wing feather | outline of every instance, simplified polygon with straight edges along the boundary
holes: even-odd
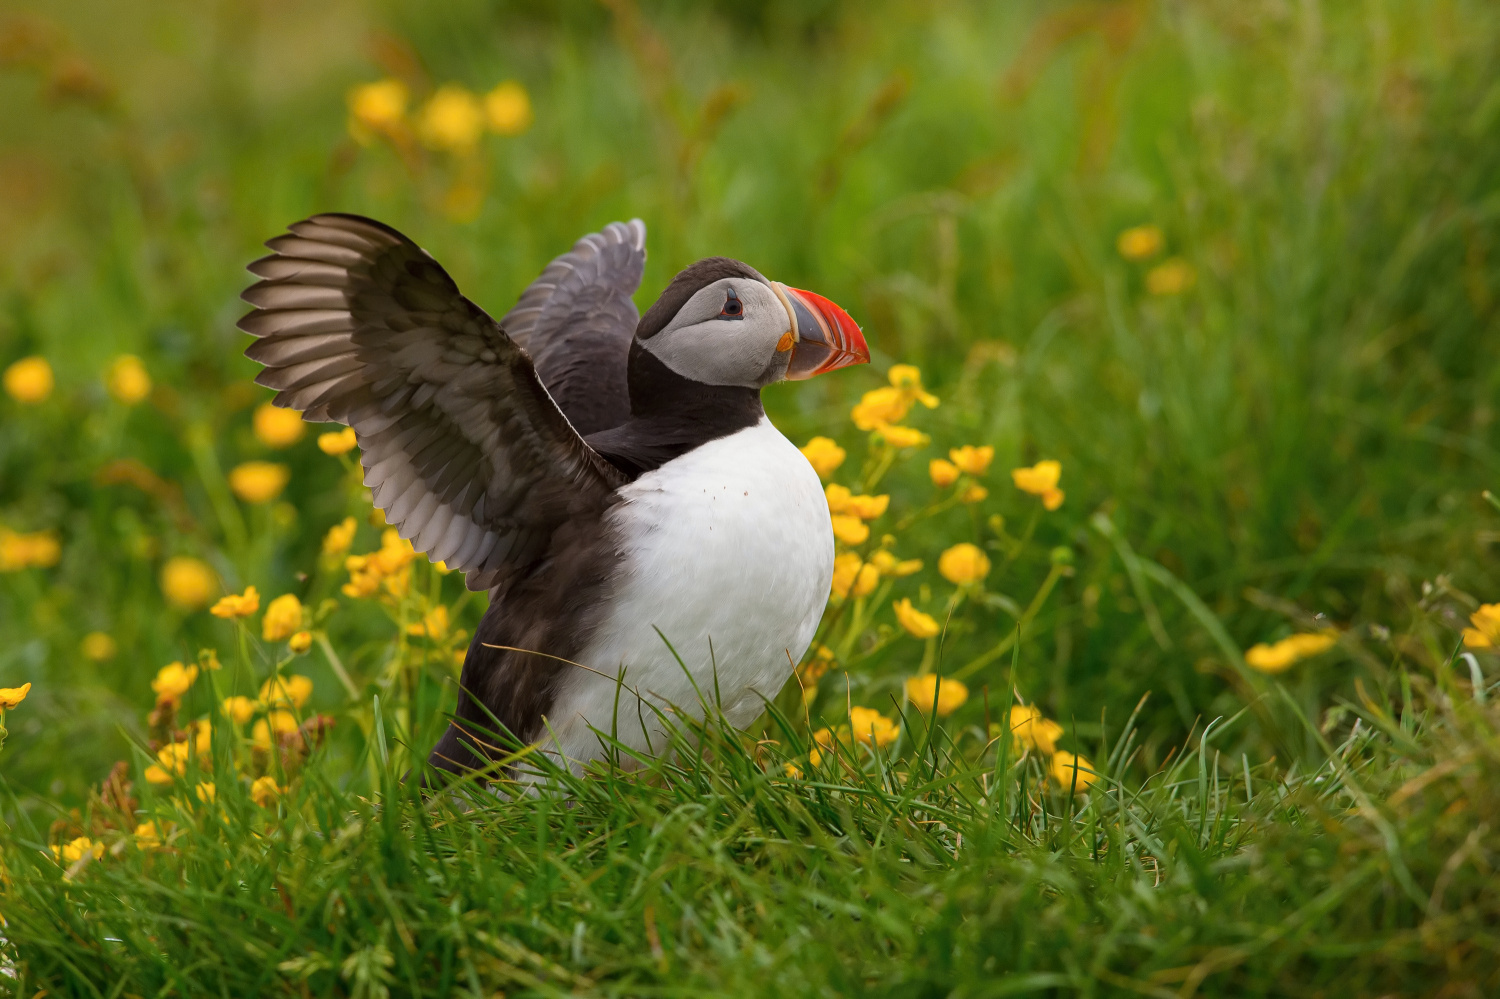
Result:
[[[460,294],[452,279],[432,258],[396,230],[358,216],[325,213],[294,224],[266,244],[275,252],[249,265],[259,280],[243,296],[254,308],[239,327],[257,338],[245,353],[265,366],[255,380],[278,391],[275,403],[302,410],[307,419],[346,423],[356,431],[366,482],[390,523],[419,549],[467,573],[467,584],[476,590],[493,586],[510,572],[541,557],[552,533],[570,518],[606,507],[626,477],[587,446],[545,386],[526,351],[491,318]]]

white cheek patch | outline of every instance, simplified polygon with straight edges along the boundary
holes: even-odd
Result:
[[[743,278],[718,281],[697,293],[662,331],[642,342],[642,347],[679,375],[704,384],[761,387],[784,373],[790,352],[776,350],[790,329],[789,315],[772,288],[757,281]],[[736,320],[718,316],[731,286],[743,305],[743,317]]]

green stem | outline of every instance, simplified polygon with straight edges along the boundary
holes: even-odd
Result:
[[[1067,571],[1068,567],[1054,564],[1041,586],[1019,620],[1015,629],[993,648],[970,662],[953,673],[949,679],[965,679],[1005,654],[1024,634],[1025,630],[1047,600],[1057,583]]]

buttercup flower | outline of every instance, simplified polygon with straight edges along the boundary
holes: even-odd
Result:
[[[313,639],[312,633],[304,630],[294,633],[288,640],[288,647],[294,653],[299,655],[306,652],[310,649]]]
[[[338,455],[346,453],[356,447],[358,442],[356,433],[352,427],[346,427],[338,431],[328,432],[320,434],[317,439],[317,444],[320,450],[329,455]]]
[[[261,404],[253,411],[252,428],[254,435],[261,444],[274,449],[284,449],[298,442],[306,433],[307,425],[299,411],[277,406],[269,400]]]
[[[1060,489],[1051,489],[1042,495],[1042,501],[1044,509],[1048,511],[1054,511],[1062,505],[1065,499],[1065,492]]]
[[[216,799],[216,787],[214,783],[206,781],[196,785],[195,790],[195,794],[200,801],[206,804],[213,803]]]
[[[0,688],[0,710],[12,710],[25,700],[32,686],[31,682],[27,682],[18,687],[10,688]]]
[[[985,487],[975,483],[971,483],[962,492],[959,497],[960,501],[965,504],[975,504],[981,502],[988,497],[988,491]]]
[[[136,826],[133,835],[136,846],[143,850],[153,850],[158,849],[164,844],[155,821],[145,821]]]
[[[1469,617],[1473,628],[1464,629],[1463,636],[1465,646],[1472,649],[1488,649],[1500,646],[1500,604],[1484,604]]]
[[[291,712],[284,710],[273,710],[264,718],[256,720],[252,729],[252,744],[259,749],[271,749],[273,734],[278,737],[296,732],[299,726],[296,718]]]
[[[126,405],[135,405],[147,398],[150,394],[152,387],[152,380],[142,361],[134,355],[125,354],[114,359],[105,374],[105,386],[109,394],[118,401]]]
[[[262,504],[270,502],[280,495],[290,479],[290,470],[286,465],[258,460],[241,463],[229,472],[228,480],[231,489],[242,501],[253,504]]]
[[[322,552],[325,556],[336,557],[345,553],[351,545],[357,529],[357,523],[353,517],[346,517],[341,523],[331,527],[323,539]]]
[[[270,807],[283,793],[284,789],[278,786],[274,778],[268,775],[254,779],[250,788],[250,796],[255,803],[262,807]]]
[[[846,510],[851,514],[863,520],[870,520],[878,518],[884,514],[888,508],[890,496],[885,494],[877,496],[861,495],[850,496]]]
[[[1192,287],[1196,280],[1196,272],[1192,265],[1181,258],[1172,258],[1153,268],[1146,274],[1146,287],[1151,294],[1157,296],[1170,296],[1180,294]]]
[[[94,859],[102,858],[105,848],[103,842],[96,842],[85,836],[76,838],[60,847],[55,845],[51,847],[55,857],[59,858],[64,864],[72,865],[87,855],[92,855]]]
[[[800,449],[819,476],[825,479],[843,463],[846,457],[846,451],[830,438],[822,436],[816,436]]]
[[[842,599],[852,594],[857,597],[862,597],[872,592],[878,583],[880,572],[875,565],[863,562],[856,553],[840,553],[835,559],[832,587],[832,593]]]
[[[1050,775],[1062,790],[1073,789],[1075,793],[1084,793],[1098,778],[1092,764],[1085,758],[1066,751],[1059,750],[1053,754],[1049,768]]]
[[[289,637],[300,629],[302,620],[302,606],[297,596],[293,594],[284,594],[271,601],[266,610],[262,624],[262,636],[265,641],[273,642],[280,641]]]
[[[923,565],[922,560],[916,559],[901,560],[888,550],[882,549],[873,553],[869,560],[869,565],[873,566],[882,576],[901,577],[910,575],[920,571]]]
[[[904,418],[911,408],[911,403],[904,396],[900,390],[893,387],[883,387],[864,393],[860,402],[851,410],[851,417],[857,428],[864,431],[873,431],[884,425],[895,423]]]
[[[889,445],[896,448],[906,448],[924,446],[931,441],[927,434],[910,427],[895,425],[887,425],[876,428],[876,432]]]
[[[216,577],[208,565],[199,559],[185,556],[174,556],[164,564],[160,578],[161,589],[168,602],[180,610],[189,611],[196,610],[207,604],[218,587]]]
[[[899,726],[891,719],[874,709],[856,706],[850,709],[850,728],[854,739],[866,745],[873,744],[878,747],[884,747],[896,741],[900,732]]]
[[[946,459],[936,458],[929,461],[929,473],[932,483],[938,488],[946,488],[954,484],[961,474],[959,467]]]
[[[145,767],[144,776],[148,783],[159,786],[172,783],[172,775],[158,764],[152,764]]]
[[[342,592],[351,597],[359,598],[377,595],[383,584],[389,592],[401,588],[403,574],[416,553],[408,541],[402,539],[394,528],[388,528],[382,534],[381,549],[366,555],[345,558],[345,567],[350,573],[350,582],[342,587]]]
[[[4,390],[18,402],[29,405],[38,404],[46,400],[54,388],[54,378],[52,368],[47,360],[39,356],[31,356],[17,361],[6,368],[3,377]]]
[[[1134,262],[1145,260],[1158,254],[1164,246],[1164,235],[1159,227],[1147,224],[1127,229],[1121,232],[1117,238],[1116,245],[1117,250],[1124,259]]]
[[[892,365],[888,372],[888,379],[891,386],[897,389],[908,399],[919,402],[928,409],[936,408],[940,399],[923,389],[920,370],[915,366],[907,364]]]
[[[939,558],[938,567],[940,574],[951,583],[960,586],[968,585],[981,581],[987,576],[991,566],[990,561],[983,551],[975,545],[965,542],[953,546],[943,552]]]
[[[268,680],[261,687],[259,697],[261,703],[272,707],[284,707],[288,705],[299,710],[310,696],[313,688],[312,681],[307,677],[294,674]]]
[[[1270,645],[1261,642],[1247,650],[1244,657],[1247,665],[1264,673],[1273,674],[1284,672],[1297,662],[1323,652],[1337,643],[1336,632],[1295,634]]]
[[[408,634],[416,636],[423,636],[438,640],[447,639],[450,629],[450,622],[448,608],[443,605],[438,605],[426,613],[422,621],[408,626]]]
[[[802,779],[804,775],[800,768],[789,762],[784,764],[783,771],[787,777],[796,780]]]
[[[423,142],[431,148],[448,152],[463,153],[471,150],[479,138],[485,125],[483,108],[478,98],[464,87],[449,83],[439,88],[422,108],[418,121],[418,133]]]
[[[236,724],[241,725],[245,724],[253,717],[257,707],[256,701],[244,696],[237,695],[225,698],[220,706],[223,714]]]
[[[176,704],[191,687],[198,675],[198,667],[194,665],[185,665],[180,662],[172,662],[159,670],[156,676],[151,682],[152,689],[156,692],[158,705],[169,703]]]
[[[1015,468],[1011,473],[1013,481],[1018,489],[1031,494],[1041,496],[1056,488],[1060,479],[1061,469],[1060,461],[1052,460],[1044,460],[1028,468]]]
[[[859,545],[868,539],[870,532],[870,528],[857,517],[850,514],[835,514],[830,517],[834,535],[838,540],[850,545]]]
[[[350,131],[357,140],[367,144],[373,137],[372,133],[391,133],[399,126],[405,113],[410,94],[404,83],[393,78],[357,86],[349,92],[348,101],[350,112]]]
[[[248,617],[259,609],[259,594],[254,586],[248,586],[242,595],[231,594],[223,597],[210,608],[210,613],[217,617],[228,619]]]
[[[982,476],[987,470],[994,456],[994,448],[988,445],[980,446],[965,445],[959,448],[949,450],[949,457],[954,465],[962,471],[974,476]]]
[[[932,714],[935,699],[938,717],[946,717],[963,704],[968,698],[967,686],[959,681],[951,679],[940,679],[935,675],[930,675],[911,677],[905,681],[907,697],[915,708],[924,715]]]
[[[499,84],[484,96],[484,109],[486,121],[490,129],[499,135],[512,136],[525,132],[532,124],[533,114],[529,95],[521,84],[512,79]]]
[[[1064,733],[1063,728],[1056,722],[1043,717],[1039,709],[1032,705],[1013,705],[1010,710],[1010,726],[1015,742],[1015,751],[1019,753],[1027,748],[1034,748],[1047,756],[1056,752],[1056,742]]]
[[[113,659],[117,653],[117,644],[109,634],[96,631],[86,635],[82,641],[80,649],[85,658],[98,662],[103,662]]]
[[[830,729],[825,727],[816,731],[812,735],[813,745],[809,751],[809,761],[814,766],[820,765],[824,752],[831,752],[834,745],[834,736]]]
[[[905,630],[914,637],[920,639],[927,639],[938,635],[941,630],[939,623],[931,616],[915,608],[909,598],[904,598],[891,605],[898,621]]]
[[[32,568],[49,568],[60,560],[60,544],[53,532],[47,531],[22,534],[0,527],[0,572],[14,572]]]

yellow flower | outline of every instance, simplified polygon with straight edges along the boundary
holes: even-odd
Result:
[[[37,404],[46,400],[54,388],[54,378],[52,368],[46,359],[39,356],[31,356],[17,361],[6,368],[3,377],[4,390],[15,400],[23,404]]]
[[[262,624],[262,636],[265,641],[274,642],[284,640],[300,630],[303,612],[301,602],[295,594],[284,594],[271,601],[266,610]]]
[[[342,592],[351,597],[362,598],[376,595],[383,586],[396,597],[405,587],[404,573],[415,554],[409,542],[402,539],[394,528],[389,528],[382,533],[381,549],[366,555],[345,558],[345,566],[351,577],[350,582],[342,587]]]
[[[915,638],[926,639],[938,635],[941,629],[939,623],[931,616],[913,607],[909,598],[903,598],[892,605],[898,621],[905,630]]]
[[[271,712],[264,718],[256,720],[252,729],[252,745],[262,749],[270,749],[272,745],[272,734],[279,737],[296,732],[299,726],[296,718],[291,712],[284,710],[276,710]]]
[[[1247,665],[1263,673],[1274,674],[1283,672],[1299,661],[1320,654],[1335,645],[1337,641],[1336,632],[1326,631],[1318,633],[1307,633],[1295,634],[1270,645],[1261,642],[1247,650],[1244,657]]]
[[[1060,479],[1061,469],[1060,461],[1052,460],[1044,460],[1031,467],[1013,469],[1011,474],[1014,483],[1018,489],[1033,495],[1043,496],[1050,491],[1055,490]]]
[[[304,676],[291,674],[286,676],[267,680],[261,687],[259,695],[260,702],[268,706],[301,708],[310,697],[313,687],[312,681]]]
[[[242,463],[230,471],[228,479],[231,490],[244,502],[255,504],[268,503],[279,496],[289,481],[291,471],[286,465],[257,460]]]
[[[192,685],[198,676],[198,667],[194,665],[185,666],[182,662],[172,662],[159,670],[151,685],[157,696],[157,704],[171,703],[176,704]]]
[[[438,605],[424,615],[423,621],[408,626],[408,634],[415,636],[425,636],[439,641],[444,639],[448,636],[450,629],[450,622],[448,608],[443,605]]]
[[[116,641],[107,633],[96,631],[86,635],[82,641],[80,649],[85,658],[98,662],[108,661],[114,658],[118,651]]]
[[[250,789],[250,796],[255,803],[262,807],[269,807],[283,794],[284,789],[278,786],[274,778],[268,775],[256,778],[252,783]]]
[[[1146,289],[1154,296],[1171,296],[1180,294],[1192,287],[1196,280],[1196,272],[1192,265],[1181,258],[1172,258],[1146,272]]]
[[[261,444],[274,449],[284,449],[298,442],[306,433],[307,425],[298,411],[281,407],[267,400],[253,411],[252,428],[254,435]]]
[[[144,772],[144,776],[148,783],[155,785],[164,785],[172,783],[172,777],[170,773],[157,764],[152,764],[147,766]]]
[[[987,576],[991,566],[990,561],[983,551],[975,545],[965,542],[953,546],[943,552],[939,558],[938,567],[940,574],[951,583],[960,586],[968,585],[981,581]]]
[[[1464,629],[1463,636],[1466,647],[1473,649],[1489,649],[1500,645],[1500,604],[1484,604],[1469,618],[1473,628]]]
[[[55,845],[51,847],[55,857],[59,857],[63,863],[70,865],[77,862],[86,855],[91,855],[96,859],[102,858],[105,848],[103,842],[96,842],[85,836],[76,838],[61,847]]]
[[[371,132],[391,133],[398,127],[405,113],[409,97],[408,89],[400,80],[385,79],[380,81],[355,86],[348,94],[348,103],[350,111],[350,131],[360,142],[369,142]]]
[[[1076,793],[1084,793],[1098,778],[1092,764],[1085,758],[1066,751],[1059,750],[1052,757],[1049,768],[1052,779],[1064,790],[1072,789]]]
[[[1054,511],[1062,505],[1065,499],[1065,493],[1063,490],[1054,488],[1048,490],[1042,494],[1042,501],[1044,509],[1048,511]]]
[[[960,501],[965,504],[975,504],[981,502],[988,497],[988,490],[983,486],[976,483],[971,483],[962,492],[959,497]]]
[[[956,449],[950,449],[949,457],[954,465],[965,473],[976,476],[982,476],[987,470],[994,456],[994,448],[990,446],[979,446],[965,445]]]
[[[1124,259],[1134,262],[1145,260],[1158,254],[1164,246],[1164,238],[1161,228],[1148,224],[1127,229],[1121,232],[1117,238],[1116,246],[1119,253]]]
[[[199,559],[185,556],[175,556],[167,561],[161,570],[160,585],[166,600],[180,610],[190,611],[199,609],[208,603],[217,587],[216,577],[208,565]]]
[[[940,684],[938,676],[930,674],[908,678],[905,683],[907,697],[915,708],[924,715],[932,714],[935,698],[938,717],[946,717],[963,704],[968,698],[967,686],[958,680],[943,679]]]
[[[213,803],[216,799],[216,788],[214,783],[205,781],[196,785],[195,789],[195,793],[198,799],[204,803]]]
[[[49,531],[21,534],[0,527],[0,572],[15,572],[30,568],[49,568],[60,560],[60,545],[55,535]]]
[[[906,448],[924,446],[931,441],[928,435],[916,429],[904,426],[894,425],[885,425],[877,428],[876,432],[889,445],[896,448]]]
[[[305,653],[310,649],[313,639],[312,633],[304,630],[294,633],[288,640],[289,650],[296,654],[300,655]]]
[[[155,821],[145,821],[136,826],[133,834],[135,843],[138,848],[144,850],[153,850],[161,848],[163,841]]]
[[[873,591],[879,579],[879,570],[874,566],[863,562],[856,553],[843,553],[836,556],[832,584],[832,593],[841,598],[848,597],[851,593],[857,597],[864,596]]]
[[[839,540],[847,544],[854,545],[860,544],[868,539],[871,530],[858,517],[848,514],[835,514],[830,517],[834,535]]]
[[[854,739],[863,744],[884,747],[896,741],[900,732],[899,726],[892,720],[875,709],[856,706],[850,709],[850,727]]]
[[[857,428],[863,431],[873,431],[884,425],[895,423],[904,418],[911,408],[911,402],[899,389],[892,387],[882,387],[864,393],[860,401],[851,411],[851,417]]]
[[[939,399],[923,389],[920,370],[916,366],[905,364],[899,364],[891,367],[888,372],[889,384],[903,393],[907,398],[921,402],[923,406],[929,409],[935,408],[939,403]]]
[[[353,517],[346,517],[342,522],[330,528],[323,540],[322,547],[322,552],[325,556],[336,557],[343,554],[349,549],[357,529],[357,523]]]
[[[525,132],[533,123],[533,114],[529,94],[518,81],[508,80],[499,84],[484,96],[485,118],[490,129],[499,135],[512,136]]]
[[[236,724],[243,725],[251,719],[257,709],[256,702],[245,696],[236,695],[225,698],[222,702],[221,709],[223,714]]]
[[[116,357],[107,370],[105,377],[105,386],[110,395],[125,405],[135,405],[148,397],[152,389],[152,380],[143,363],[137,356],[127,354]]]
[[[847,509],[849,513],[863,520],[870,520],[878,518],[886,512],[889,504],[889,495],[870,496],[866,495],[856,495],[850,497]]]
[[[881,549],[871,555],[869,562],[882,576],[901,577],[910,575],[920,571],[923,565],[922,560],[917,559],[901,560],[888,550]]]
[[[1026,748],[1034,748],[1045,754],[1050,755],[1056,752],[1056,741],[1064,734],[1064,730],[1058,723],[1042,716],[1041,711],[1034,706],[1013,705],[1010,710],[1010,725],[1015,741],[1016,752],[1020,752]]]
[[[340,455],[346,453],[358,445],[357,436],[352,427],[345,427],[338,431],[328,432],[320,434],[317,439],[317,444],[320,450],[329,455]]]
[[[846,513],[853,492],[847,487],[835,483],[828,485],[825,489],[825,496],[828,507],[831,514]]]
[[[484,112],[479,99],[471,92],[458,84],[445,84],[436,91],[421,110],[418,122],[418,134],[429,148],[461,154],[470,151],[478,140],[484,127]]]
[[[936,458],[929,461],[929,473],[932,483],[938,488],[947,488],[959,479],[960,470],[956,465],[946,459]]]
[[[13,709],[25,700],[32,686],[31,682],[27,682],[19,687],[11,688],[0,688],[0,710],[6,710]]]
[[[815,436],[800,450],[821,478],[826,478],[842,464],[846,457],[846,451],[830,438],[822,436]]]
[[[230,594],[221,598],[209,610],[213,616],[228,619],[248,617],[259,609],[259,594],[254,586],[248,586],[242,595]]]
[[[830,729],[825,727],[816,731],[812,735],[813,745],[809,751],[809,761],[815,767],[820,764],[825,751],[832,752],[834,744],[834,736]]]
[[[788,762],[784,764],[783,771],[787,777],[796,780],[800,780],[804,776],[802,770],[792,763]]]
[[[164,775],[176,774],[181,775],[186,773],[188,759],[192,756],[191,747],[186,741],[170,743],[162,747],[157,754],[158,763]],[[148,770],[148,779],[155,783],[165,783],[171,781],[169,776],[159,781],[152,778]]]

